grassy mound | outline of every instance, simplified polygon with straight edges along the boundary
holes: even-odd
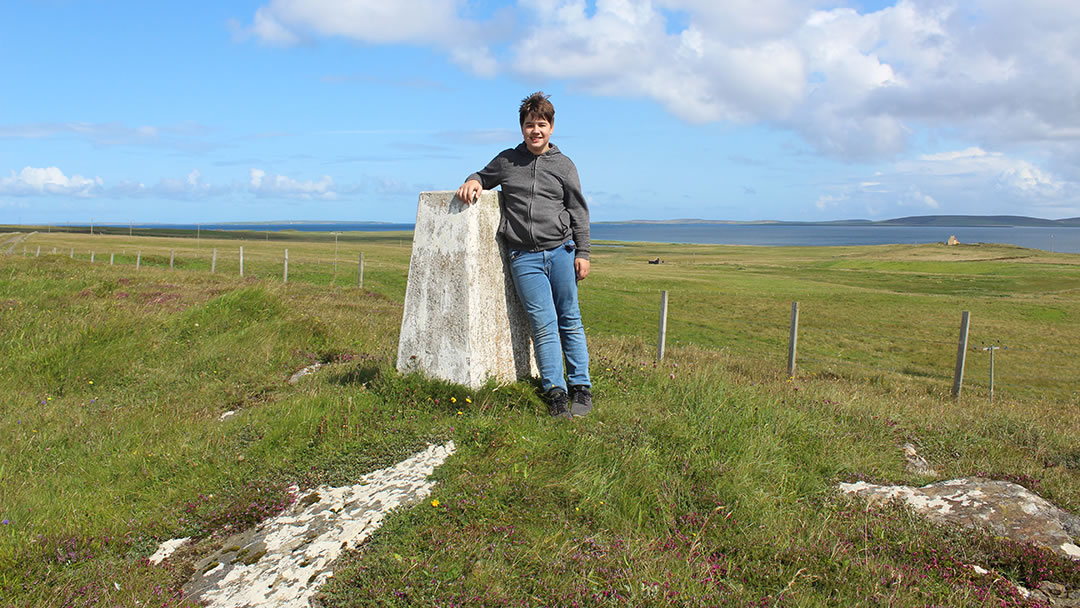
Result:
[[[361,247],[370,265],[363,290],[331,271],[334,243],[290,241],[290,270],[310,259],[309,273],[284,285],[274,271],[274,244],[248,244],[246,277],[198,263],[146,265],[147,251],[192,245],[137,237],[114,246],[144,252],[142,268],[66,256],[0,256],[0,604],[13,606],[186,605],[178,590],[196,556],[291,503],[291,485],[344,484],[432,443],[454,439],[459,451],[435,474],[440,483],[429,502],[393,514],[362,550],[343,559],[322,596],[327,606],[405,606],[1024,605],[1010,585],[1050,580],[1080,587],[1080,569],[1043,551],[976,533],[935,527],[899,508],[873,511],[836,494],[837,482],[858,479],[914,485],[934,481],[906,472],[899,445],[912,441],[943,478],[977,474],[1017,481],[1067,509],[1080,510],[1080,450],[1077,403],[1080,258],[997,246],[954,248],[923,246],[797,249],[646,245],[596,249],[593,276],[581,287],[597,406],[586,419],[554,424],[528,382],[477,390],[395,373],[393,365],[409,251],[391,236],[349,238],[341,259],[353,259]],[[983,353],[969,353],[968,383],[959,402],[949,396],[960,309],[973,311],[972,341],[1010,345],[997,354],[998,391],[991,403]],[[802,309],[799,374],[785,377],[787,314],[793,299]],[[655,363],[655,322],[660,288],[671,292],[668,357]],[[146,561],[161,540],[190,535],[197,541],[163,568]],[[37,235],[43,250],[99,247],[106,237]],[[314,361],[325,364],[318,373],[290,386],[289,375]],[[219,245],[203,238],[198,252]],[[645,265],[658,254],[667,264]]]

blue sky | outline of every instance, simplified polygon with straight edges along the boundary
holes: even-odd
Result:
[[[594,221],[636,219],[825,220],[935,214],[1012,214],[1051,218],[1080,217],[1080,2],[1007,0],[864,2],[797,0],[414,0],[278,0],[190,3],[30,0],[7,4],[0,25],[0,223],[212,222],[281,220],[414,221],[419,191],[452,189],[501,150],[520,142],[516,111],[520,99],[538,88],[550,94],[557,111],[553,141],[576,162]]]

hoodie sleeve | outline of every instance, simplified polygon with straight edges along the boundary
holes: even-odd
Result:
[[[591,250],[590,239],[590,222],[588,206],[582,192],[578,173],[575,165],[571,162],[564,183],[564,205],[570,215],[572,235],[576,246],[576,258],[589,259]]]
[[[483,169],[478,172],[470,174],[465,181],[473,180],[474,179],[480,182],[484,190],[491,190],[500,185],[504,179],[503,170],[503,159],[507,151],[504,151],[491,160]]]

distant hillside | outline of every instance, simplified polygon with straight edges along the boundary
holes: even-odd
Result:
[[[959,215],[928,215],[926,216],[913,216],[883,220],[850,219],[825,221],[785,221],[769,220],[745,221],[690,219],[652,220],[637,220],[606,222],[593,222],[601,224],[716,224],[739,225],[853,225],[915,226],[966,227],[1012,227],[1016,226],[1041,227],[1080,227],[1080,217],[1057,220],[1019,216],[1002,215],[994,216]]]
[[[931,226],[970,227],[988,227],[999,226],[1003,227],[1018,226],[1048,227],[1067,226],[1080,226],[1080,218],[1072,218],[1060,220],[1052,220],[1022,216],[1001,215],[997,216],[951,215],[931,215],[929,216],[913,216],[873,222],[878,225]]]

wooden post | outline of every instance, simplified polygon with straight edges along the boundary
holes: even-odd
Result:
[[[244,262],[243,247],[240,247],[239,252],[239,262],[240,264],[239,269],[239,273],[240,277],[244,277]]]
[[[175,269],[174,268],[175,249],[171,250],[170,251],[170,270],[171,270]]]
[[[115,254],[114,253],[110,253],[110,265],[114,265],[114,258]]]
[[[983,350],[989,351],[990,355],[990,402],[993,403],[994,397],[994,375],[995,371],[994,364],[994,351],[1002,348],[992,344],[988,347],[984,347]]]
[[[137,250],[137,255],[136,269],[137,271],[140,267],[141,263],[141,250]]]
[[[663,359],[665,351],[665,347],[667,328],[668,300],[668,291],[661,291],[661,298],[658,343],[657,360],[659,361]]]
[[[358,282],[358,287],[361,288],[363,287],[364,263],[363,253],[360,253],[359,256]]]
[[[287,284],[288,278],[288,260],[289,262],[288,253],[287,247],[284,251],[283,276],[283,282]]]
[[[35,257],[40,257],[40,252],[41,248],[40,245],[39,245],[36,252]]]
[[[790,333],[788,359],[787,372],[789,378],[793,378],[795,374],[798,330],[798,322],[799,314],[797,301],[792,302],[790,329]]]
[[[95,260],[95,252],[93,251],[91,252],[90,263],[93,264]]]
[[[215,247],[212,254],[211,273],[215,273],[216,269],[216,263],[217,251]]]
[[[75,249],[71,248],[69,256],[72,260],[74,256],[74,250]]]
[[[340,233],[335,231],[334,233],[335,241],[335,253],[333,270],[332,281],[332,285],[336,279],[336,275],[338,270],[338,237]]]
[[[952,393],[953,397],[959,397],[961,392],[966,355],[968,338],[969,321],[970,315],[969,311],[963,311],[960,332]]]

